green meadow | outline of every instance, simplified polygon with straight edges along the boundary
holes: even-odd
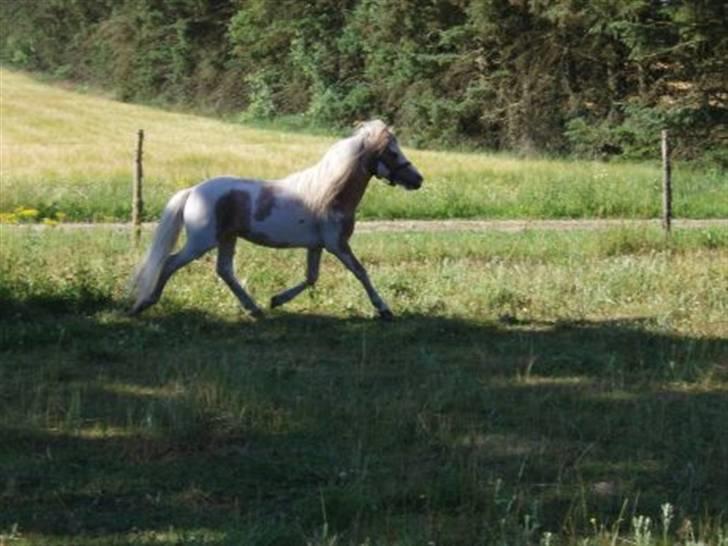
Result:
[[[728,230],[721,229],[678,231],[668,240],[657,229],[566,232],[360,234],[351,242],[398,318],[390,324],[376,320],[360,284],[328,255],[324,258],[319,285],[259,322],[247,317],[214,272],[214,253],[176,274],[159,304],[137,320],[126,317],[125,285],[141,253],[125,229],[1,226],[0,259],[0,543],[11,545],[418,545],[437,544],[722,545],[728,540],[728,274]],[[240,243],[236,268],[259,303],[303,278],[304,252],[265,249]]]
[[[73,88],[43,83],[26,74],[0,69],[0,81],[2,85],[0,163],[1,172],[0,213],[4,222],[31,221],[126,221],[130,215],[132,165],[138,129],[145,130],[144,156],[146,219],[154,221],[171,193],[215,175],[230,174],[254,178],[276,179],[316,163],[335,138],[261,128],[119,102]],[[611,163],[550,159],[528,159],[505,155],[406,149],[406,153],[426,176],[425,187],[414,195],[374,182],[360,209],[362,218],[616,218],[653,218],[659,216],[661,175],[658,142],[653,163]],[[728,218],[728,173],[677,163],[674,168],[674,211],[677,218]]]
[[[145,218],[154,221],[171,192],[220,173],[274,179],[316,162],[335,138],[255,127],[124,103],[1,69],[0,228],[0,545],[302,545],[311,546],[440,545],[727,546],[728,538],[728,228],[675,229],[669,238],[656,228],[502,232],[389,232],[355,234],[351,244],[397,317],[392,323],[377,321],[361,286],[333,257],[324,256],[319,284],[258,322],[248,317],[215,273],[214,251],[173,276],[161,301],[139,318],[128,318],[127,284],[152,235],[146,228],[138,246],[127,228],[100,225],[83,228],[55,225],[64,221],[127,221],[129,214],[132,163],[137,129],[145,129]],[[607,163],[409,149],[405,152],[427,177],[422,191],[405,193],[373,181],[360,210],[362,218],[652,218],[659,215],[661,170],[658,163]],[[264,309],[271,296],[303,280],[306,254],[299,250],[271,250],[240,242],[235,270]],[[728,174],[679,163],[675,167],[675,215],[680,218],[728,218]]]

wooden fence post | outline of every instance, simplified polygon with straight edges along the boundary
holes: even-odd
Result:
[[[139,243],[141,232],[141,227],[143,211],[143,199],[142,195],[143,179],[143,148],[144,132],[141,128],[137,134],[137,143],[135,157],[132,196],[132,222],[134,233],[135,244]]]
[[[672,199],[671,176],[671,153],[667,130],[662,130],[661,135],[661,145],[663,169],[662,200],[662,227],[668,235],[671,231],[672,213]]]

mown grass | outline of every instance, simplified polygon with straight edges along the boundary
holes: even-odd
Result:
[[[124,287],[140,251],[132,250],[128,231],[107,229],[75,230],[5,226],[0,233],[0,535],[8,544],[330,544],[399,544],[726,544],[728,494],[728,322],[728,230],[676,232],[670,241],[656,231],[629,231],[498,234],[369,234],[355,236],[353,245],[398,317],[392,324],[375,321],[360,285],[332,259],[325,257],[319,286],[258,323],[239,311],[232,295],[214,276],[213,255],[195,263],[172,280],[162,302],[141,319],[125,317]],[[302,278],[304,257],[300,251],[273,251],[240,244],[237,269],[260,302]],[[664,504],[672,506],[672,516],[663,520]]]
[[[147,218],[154,220],[173,191],[216,175],[231,174],[248,177],[274,179],[316,163],[334,138],[250,127],[119,102],[39,82],[26,75],[0,69],[2,88],[0,157],[2,181],[0,212],[8,219],[16,219],[23,210],[36,210],[35,219],[61,217],[67,220],[125,220],[129,218],[132,163],[137,129],[145,129],[145,197]],[[426,176],[425,188],[415,194],[400,192],[374,182],[361,208],[362,218],[444,218],[467,217],[516,218],[615,217],[649,218],[659,215],[661,173],[657,162],[637,164],[518,158],[491,154],[407,150],[408,155]],[[728,217],[728,173],[675,165],[675,215],[687,218]]]

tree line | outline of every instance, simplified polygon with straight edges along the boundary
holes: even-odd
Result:
[[[655,156],[660,128],[670,128],[677,139],[675,152],[683,157],[707,159],[728,166],[728,3],[721,0],[211,0],[5,0],[0,3],[0,63],[112,88],[124,100],[180,104],[255,119],[286,117],[315,125],[339,128],[376,114],[390,121],[413,145],[468,146],[532,153],[565,153],[597,158]]]

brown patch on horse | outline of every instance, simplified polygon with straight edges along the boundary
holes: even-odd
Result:
[[[216,236],[219,241],[233,234],[235,235],[244,236],[248,234],[250,230],[251,202],[251,198],[248,192],[240,190],[232,190],[218,199],[215,208],[215,214],[217,221],[217,227]]]
[[[281,248],[290,247],[287,243],[274,240],[265,233],[254,230],[251,225],[251,217],[253,213],[252,200],[248,192],[241,190],[231,190],[218,199],[215,209],[217,224],[216,239],[221,242],[232,237],[240,237],[263,246]],[[255,211],[256,220],[260,221],[270,214],[269,209],[264,216],[260,211],[262,207],[260,199],[266,203],[267,199],[271,199],[275,191],[268,189],[270,197],[266,198],[262,193]],[[266,206],[272,209],[272,204]]]
[[[270,185],[263,185],[257,200],[254,215],[254,219],[257,221],[263,221],[271,214],[275,204],[276,192]]]

